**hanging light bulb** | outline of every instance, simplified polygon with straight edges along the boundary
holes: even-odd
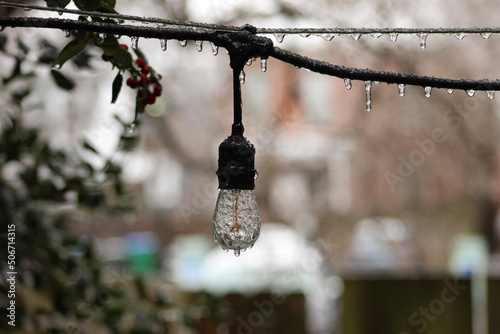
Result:
[[[217,171],[219,182],[219,191],[213,219],[213,231],[214,239],[226,250],[233,249],[235,255],[239,256],[241,251],[253,246],[259,236],[261,224],[254,189],[256,174],[254,167],[255,148],[241,133],[234,132],[235,128],[233,125],[233,133],[219,146],[219,167]]]
[[[213,232],[214,240],[219,243],[224,250],[234,250],[235,256],[239,256],[240,252],[252,247],[260,235],[260,229],[261,225],[256,198],[254,193],[255,181],[257,173],[254,166],[255,150],[254,146],[243,136],[241,86],[240,75],[246,63],[253,55],[241,51],[238,47],[230,48],[231,65],[233,72],[233,87],[234,119],[231,135],[223,141],[219,147],[219,154],[217,175],[219,183],[219,192],[213,218]]]

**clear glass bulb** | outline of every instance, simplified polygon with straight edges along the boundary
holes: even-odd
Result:
[[[215,209],[213,220],[213,231],[214,239],[221,245],[224,250],[233,249],[235,256],[240,256],[240,250],[244,250],[249,247],[251,248],[259,237],[261,224],[256,198],[253,190],[231,189],[220,189]]]

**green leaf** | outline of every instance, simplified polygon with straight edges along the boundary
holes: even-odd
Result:
[[[113,64],[114,65],[119,69],[124,70],[128,69],[133,68],[133,61],[132,57],[129,52],[124,49],[121,47],[119,47],[116,54],[110,59]]]
[[[58,64],[60,68],[66,61],[73,57],[84,49],[88,43],[88,42],[87,38],[83,40],[73,40],[66,45],[61,51],[57,57],[53,64],[53,66],[57,66]]]
[[[117,39],[112,34],[108,34],[104,41],[100,44],[100,46],[104,53],[108,56],[113,56],[117,54],[121,48],[120,44],[119,44]]]
[[[91,11],[95,11],[99,9],[101,0],[74,0],[75,4],[79,9],[84,10]]]
[[[115,103],[122,87],[123,77],[120,72],[119,72],[115,78],[112,85],[112,99],[111,103]]]
[[[114,9],[116,5],[116,0],[101,0],[100,8],[99,11],[107,13],[117,13]]]
[[[46,3],[48,7],[57,8],[64,8],[69,4],[71,0],[45,0]]]
[[[58,86],[66,90],[72,90],[75,86],[74,82],[61,73],[60,71],[52,69],[50,73]]]
[[[84,141],[82,144],[83,148],[84,148],[98,155],[99,155],[99,152],[95,149],[96,148],[87,141]]]

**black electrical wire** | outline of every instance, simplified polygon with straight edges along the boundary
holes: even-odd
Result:
[[[126,25],[122,24],[53,18],[25,17],[0,17],[0,27],[15,27],[60,29],[66,31],[77,30],[90,31],[98,33],[111,34],[136,38],[154,38],[164,40],[187,40],[208,41],[217,46],[228,48],[235,43],[240,44],[255,45],[252,56],[259,56],[263,58],[272,57],[282,61],[311,71],[344,79],[384,82],[390,84],[398,84],[437,88],[442,88],[481,91],[493,91],[500,90],[500,82],[496,80],[453,79],[394,72],[390,72],[346,67],[307,57],[276,47],[269,48],[261,46],[272,44],[269,38],[254,34],[260,31],[256,28],[250,33],[248,26],[240,28],[236,31],[220,30],[187,26],[159,26],[155,27],[147,26]],[[486,28],[474,28],[478,31],[490,31]],[[455,30],[455,32],[461,32],[467,30]]]

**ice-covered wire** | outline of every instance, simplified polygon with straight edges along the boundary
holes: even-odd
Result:
[[[164,40],[172,39],[181,40],[209,41],[218,46],[225,47],[228,42],[228,34],[234,34],[234,38],[249,35],[249,30],[240,28],[236,31],[221,30],[198,27],[174,26],[151,26],[129,25],[101,22],[95,22],[54,18],[20,17],[0,17],[0,27],[15,27],[48,28],[66,30],[79,30],[118,35],[134,38],[143,37]],[[483,91],[493,91],[500,90],[500,82],[496,80],[471,80],[440,78],[410,74],[363,69],[346,67],[329,63],[325,61],[309,58],[274,46],[270,53],[263,56],[269,56],[290,64],[319,73],[345,79],[366,81],[375,81],[407,85],[413,85],[425,87]],[[246,39],[250,44],[253,40],[256,44],[266,37],[252,35],[254,39]],[[485,28],[476,28],[478,32],[488,30]]]
[[[332,28],[257,28],[256,32],[259,34],[278,34],[289,35],[296,34],[303,35],[326,34],[340,35],[357,34],[367,34],[372,35],[385,34],[389,35],[442,34],[500,34],[500,27],[484,27],[464,28],[460,27],[444,28],[342,28],[334,27]],[[186,27],[192,27],[213,30],[232,31],[236,32],[241,29],[236,26],[216,24],[212,24],[152,17],[144,17],[114,13],[107,13],[59,8],[47,7],[34,5],[5,2],[0,2],[0,6],[28,10],[48,11],[68,14],[81,15],[146,23],[153,23]]]

